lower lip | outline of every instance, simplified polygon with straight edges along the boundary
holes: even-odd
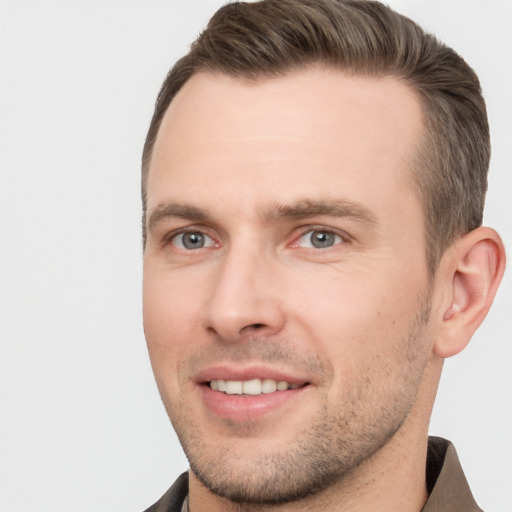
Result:
[[[252,396],[232,395],[213,390],[206,384],[200,386],[202,393],[204,403],[215,415],[223,419],[227,419],[239,422],[246,422],[253,421],[261,417],[279,409],[303,393],[310,386],[305,386],[297,389],[280,391]]]

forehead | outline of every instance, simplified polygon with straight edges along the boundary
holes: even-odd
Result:
[[[250,195],[265,187],[269,196],[285,192],[298,198],[323,184],[327,195],[333,193],[332,180],[340,179],[338,187],[366,189],[378,194],[380,184],[392,182],[400,188],[406,184],[412,191],[411,162],[422,131],[422,114],[420,104],[414,92],[405,84],[393,77],[373,77],[348,75],[336,70],[316,67],[289,73],[282,77],[249,81],[213,73],[197,73],[186,83],[171,103],[163,119],[155,144],[148,180],[148,210],[166,197],[163,182],[172,182],[174,189],[186,195],[201,188],[213,190],[229,199],[234,191]]]

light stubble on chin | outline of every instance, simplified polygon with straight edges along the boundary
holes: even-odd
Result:
[[[396,346],[396,351],[383,362],[377,353],[374,360],[369,361],[356,382],[346,382],[347,387],[339,395],[343,398],[334,406],[326,400],[316,411],[304,411],[304,415],[312,414],[308,426],[279,450],[266,453],[264,440],[257,457],[247,460],[237,451],[243,444],[243,438],[251,436],[253,424],[225,423],[235,442],[218,447],[207,441],[208,433],[197,421],[183,397],[173,404],[162,394],[166,408],[194,473],[201,483],[212,492],[235,503],[253,505],[271,505],[294,502],[319,492],[335,484],[348,475],[363,462],[369,459],[391,439],[406,419],[415,401],[427,363],[426,325],[430,314],[430,297],[425,297],[407,332]],[[237,346],[216,348],[220,351],[230,350],[231,361],[245,361],[255,358],[260,361],[281,361],[305,367],[324,384],[333,380],[333,372],[328,363],[313,357],[300,359],[282,344],[260,338]],[[392,372],[391,380],[382,384],[374,375]],[[203,360],[205,356],[200,356],[191,365]],[[208,356],[219,357],[215,350]]]

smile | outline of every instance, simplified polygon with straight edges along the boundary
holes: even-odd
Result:
[[[229,395],[245,395],[254,396],[262,394],[271,393],[278,391],[285,391],[291,389],[297,389],[305,384],[299,383],[291,383],[284,381],[280,381],[273,379],[266,378],[266,379],[255,378],[250,380],[240,381],[242,380],[229,380],[215,379],[210,381],[209,385],[212,390],[222,392]]]

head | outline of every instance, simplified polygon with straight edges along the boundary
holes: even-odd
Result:
[[[190,462],[193,482],[230,501],[269,504],[292,502],[348,485],[363,488],[387,471],[399,472],[414,446],[422,454],[443,357],[461,350],[489,307],[503,269],[503,250],[496,235],[480,226],[489,148],[485,109],[475,75],[457,55],[420,30],[416,25],[374,1],[281,0],[227,5],[217,13],[189,53],[169,73],[158,99],[143,155],[143,196],[145,212],[144,325],[153,367],[162,398]],[[419,473],[425,468],[420,454],[415,463]]]
[[[485,198],[490,152],[489,131],[485,105],[477,76],[461,57],[409,19],[374,1],[304,0],[271,0],[254,3],[231,3],[220,9],[214,16],[203,33],[192,46],[191,51],[172,68],[160,91],[144,148],[142,162],[143,233],[145,241],[146,185],[155,140],[163,117],[173,98],[190,77],[201,71],[215,72],[244,79],[255,80],[279,76],[313,64],[322,64],[354,75],[398,78],[415,92],[422,105],[424,130],[411,170],[418,196],[424,208],[426,246],[429,269],[432,274],[443,252],[454,239],[481,225]]]

